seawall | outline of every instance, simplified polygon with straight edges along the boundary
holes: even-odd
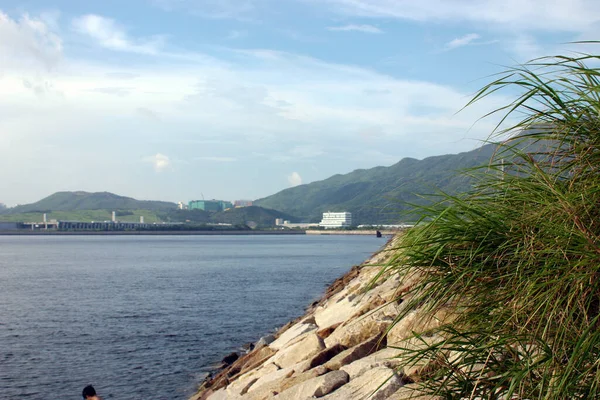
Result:
[[[355,267],[328,287],[323,297],[309,307],[304,315],[281,328],[276,334],[263,337],[256,342],[252,351],[238,358],[226,356],[225,367],[203,382],[198,391],[190,400],[219,400],[228,399],[251,400],[292,400],[318,398],[330,400],[355,400],[372,399],[377,400],[432,399],[416,393],[414,383],[429,366],[430,361],[408,363],[402,360],[403,351],[399,346],[405,347],[413,332],[426,331],[436,320],[417,313],[410,313],[390,328],[402,309],[403,294],[419,280],[419,273],[413,273],[401,277],[396,274],[385,273],[376,280],[382,269],[394,255],[399,237],[396,236],[381,250],[359,266]]]
[[[306,235],[370,235],[374,236],[377,234],[377,230],[306,230]],[[379,231],[382,235],[389,236],[397,234],[400,230],[381,230]]]

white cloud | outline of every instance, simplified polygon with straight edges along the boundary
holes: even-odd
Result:
[[[86,35],[95,40],[103,47],[113,50],[131,52],[145,54],[157,54],[164,43],[164,39],[160,36],[156,36],[146,39],[134,39],[129,36],[124,28],[111,19],[99,15],[89,14],[73,19],[72,26],[77,32]]]
[[[23,86],[28,89],[32,90],[37,96],[43,96],[47,93],[52,91],[52,87],[50,83],[46,81],[38,82],[33,82],[27,79],[23,79]]]
[[[355,31],[359,32],[375,34],[380,34],[384,32],[378,27],[372,25],[362,24],[360,25],[351,24],[342,26],[330,27],[326,28],[331,31]]]
[[[446,49],[450,50],[453,49],[460,47],[466,46],[470,44],[473,44],[474,41],[480,38],[480,35],[479,35],[475,33],[470,33],[458,38],[456,38],[452,40],[446,44]]]
[[[302,184],[302,178],[298,172],[292,172],[287,178],[289,183],[291,187],[294,187]]]
[[[326,2],[334,6],[334,10],[347,15],[365,17],[395,18],[422,21],[467,21],[526,30],[535,30],[550,31],[555,30],[579,32],[596,24],[600,21],[600,3],[596,0],[553,0],[550,6],[546,0],[482,0],[478,1],[466,0],[424,0],[420,1],[406,0],[312,0],[320,5]]]
[[[19,20],[12,19],[6,14],[0,11],[0,59],[2,59],[0,66],[0,71],[8,67],[41,66],[48,70],[55,67],[62,58],[63,46],[61,39],[42,18],[31,17],[27,14],[22,15]]]
[[[65,57],[59,68],[48,73],[30,65],[3,74],[0,85],[0,193],[12,193],[3,202],[20,203],[19,194],[37,190],[52,191],[48,182],[65,181],[75,189],[125,191],[144,198],[184,197],[190,190],[188,183],[195,173],[192,168],[176,168],[205,153],[208,161],[227,163],[243,159],[248,161],[248,168],[239,168],[235,174],[220,167],[205,179],[208,188],[235,188],[237,195],[256,197],[280,190],[282,171],[273,164],[271,155],[281,155],[294,171],[312,165],[323,175],[376,165],[389,158],[364,159],[361,164],[353,158],[357,151],[388,154],[390,148],[399,149],[396,156],[422,156],[465,150],[465,142],[459,142],[477,118],[505,101],[493,96],[459,114],[453,115],[469,98],[469,91],[425,81],[397,79],[366,68],[333,63],[302,55],[261,49],[249,50],[220,50],[223,60],[191,52],[187,58],[165,58],[162,52],[136,57],[136,51],[129,55],[127,63],[100,57],[88,60]],[[126,49],[144,42],[134,37],[117,34],[115,41],[105,39],[114,47]],[[485,138],[490,131],[485,123],[471,130],[468,136]],[[382,132],[378,140],[365,140],[362,128]],[[62,163],[41,164],[52,144],[52,155]],[[153,174],[150,164],[157,171],[176,169],[178,174]],[[265,176],[265,184],[253,185],[257,172]],[[289,176],[291,184],[299,184],[303,179],[296,173]],[[41,53],[53,48],[53,43],[42,41]],[[29,37],[28,31],[19,31],[19,42]],[[21,187],[20,181],[31,183],[28,179],[33,176],[36,181],[27,187]],[[23,59],[23,55],[12,55],[6,61]],[[265,157],[247,156],[259,152]],[[151,179],[154,185],[141,184]],[[327,177],[311,175],[311,179]]]
[[[156,155],[150,156],[144,158],[144,161],[152,164],[153,165],[156,172],[161,172],[171,167],[171,162],[169,157],[160,153],[157,153]]]

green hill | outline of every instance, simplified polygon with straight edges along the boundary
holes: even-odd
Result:
[[[3,210],[3,213],[14,214],[40,212],[63,211],[96,210],[146,210],[159,211],[172,209],[176,207],[174,203],[159,201],[144,201],[122,196],[107,192],[99,192],[93,193],[78,191],[76,192],[57,192],[37,202],[25,205],[21,205],[11,208]]]
[[[256,205],[295,215],[304,220],[312,222],[319,221],[323,212],[330,211],[352,211],[354,222],[358,224],[408,222],[405,216],[401,216],[401,211],[408,209],[407,203],[422,203],[426,201],[419,196],[443,191],[451,193],[463,192],[471,187],[471,179],[457,174],[458,170],[479,166],[488,162],[496,147],[491,143],[472,151],[455,154],[430,157],[422,160],[406,158],[391,166],[357,170],[344,175],[335,175],[327,179],[287,189],[262,199],[255,201]]]

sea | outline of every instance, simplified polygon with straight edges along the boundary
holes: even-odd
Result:
[[[240,351],[243,344],[255,341],[303,313],[304,309],[323,294],[326,286],[384,245],[385,239],[368,236],[253,235],[249,236],[0,236],[0,399],[81,399],[82,387],[92,384],[104,399],[187,399],[206,375],[217,366],[224,356],[234,351]]]

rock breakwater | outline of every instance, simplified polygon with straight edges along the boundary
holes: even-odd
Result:
[[[345,275],[330,285],[321,300],[312,304],[303,316],[281,328],[274,336],[261,338],[252,351],[242,356],[204,382],[197,393],[189,400],[265,400],[269,399],[286,400],[321,398],[329,400],[355,400],[372,399],[377,400],[432,399],[428,396],[421,396],[415,389],[419,376],[428,370],[433,361],[421,361],[409,364],[401,359],[407,345],[418,346],[421,342],[405,341],[413,336],[413,332],[425,332],[435,319],[409,314],[389,329],[402,310],[403,294],[420,279],[417,273],[402,277],[392,274],[375,279],[394,253],[399,237],[395,237],[379,252],[359,266],[355,266]],[[435,341],[435,337],[424,339]]]

